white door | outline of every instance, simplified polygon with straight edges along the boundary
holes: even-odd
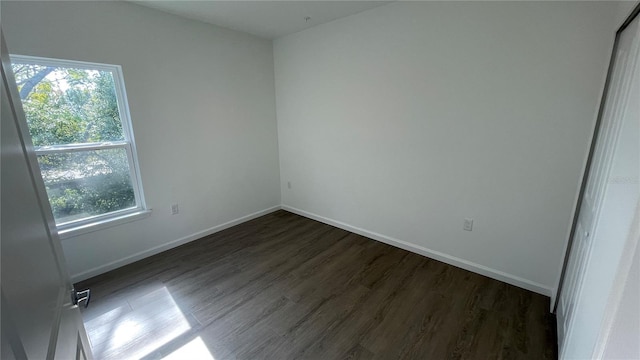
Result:
[[[620,136],[629,135],[623,143],[628,144],[638,139],[637,124],[640,120],[635,109],[639,104],[637,91],[640,80],[640,30],[637,17],[619,36],[610,81],[601,119],[600,129],[593,155],[592,162],[578,215],[571,251],[557,309],[559,356],[568,358],[587,356],[593,349],[592,339],[597,335],[602,310],[598,303],[605,303],[611,286],[605,278],[614,273],[625,241],[631,219],[633,215],[638,194],[637,187],[631,184],[624,196],[619,197],[616,183],[633,176],[616,176],[612,171],[612,165],[619,164],[617,171],[637,172],[638,151],[626,145],[621,147]]]
[[[1,68],[3,84],[1,90],[1,171],[1,291],[2,359],[87,359],[92,358],[87,337],[78,306],[72,303],[72,285],[66,269],[65,262],[57,232],[27,128],[11,67],[4,36],[0,30],[1,44]]]

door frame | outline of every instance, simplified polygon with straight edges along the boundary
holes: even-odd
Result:
[[[66,261],[44,182],[42,178],[38,161],[30,135],[25,115],[22,106],[11,65],[11,61],[3,30],[0,26],[0,70],[6,86],[6,94],[10,107],[9,111],[13,113],[14,123],[30,177],[27,181],[34,191],[46,233],[49,240],[48,244],[53,256],[59,276],[61,280],[59,293],[48,345],[46,359],[55,359],[60,336],[60,326],[66,311],[78,306],[72,303],[71,294],[75,291],[66,265]],[[3,331],[8,330],[13,351],[18,351],[17,356],[21,356],[25,353],[24,348],[13,329],[3,329]],[[85,358],[93,359],[89,341],[83,326],[78,335],[83,347]],[[2,297],[2,304],[6,303],[3,292]],[[80,317],[80,325],[82,321]]]
[[[617,56],[617,52],[620,38],[622,33],[640,13],[640,3],[638,3],[616,32],[611,56],[607,71],[606,78],[598,112],[591,142],[584,170],[577,200],[574,209],[573,218],[565,253],[561,272],[552,310],[553,314],[557,312],[559,302],[573,245],[581,208],[589,177],[590,172],[599,135],[601,128],[602,119],[609,93],[614,66]]]

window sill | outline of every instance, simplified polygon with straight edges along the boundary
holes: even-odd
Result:
[[[147,209],[111,218],[79,226],[58,231],[59,238],[62,240],[69,238],[115,226],[145,218],[151,215],[152,211],[151,209]]]

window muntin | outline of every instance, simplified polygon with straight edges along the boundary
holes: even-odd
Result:
[[[60,230],[68,229],[100,222],[146,209],[138,169],[132,130],[120,66],[12,55],[11,60],[28,126],[56,223]]]

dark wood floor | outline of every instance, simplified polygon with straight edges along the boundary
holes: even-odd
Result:
[[[92,288],[92,304],[83,314],[95,357],[99,359],[145,358],[204,359],[449,359],[550,359],[556,358],[554,318],[549,312],[549,298],[284,211],[273,213],[77,284],[77,289]]]

